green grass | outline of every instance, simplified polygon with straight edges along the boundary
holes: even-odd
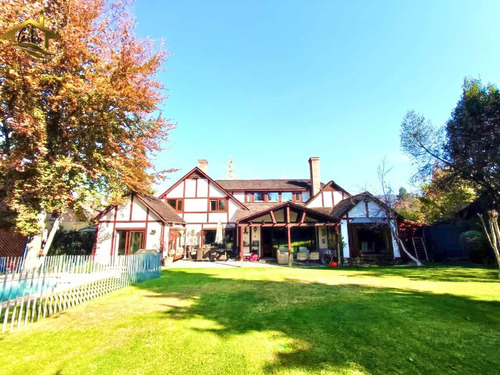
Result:
[[[160,279],[150,280],[76,307],[65,312],[0,337],[0,373],[5,374],[335,374],[492,374],[500,372],[500,284],[493,269],[430,266],[425,268],[375,267],[355,269],[302,269],[294,268],[192,269],[164,271]]]

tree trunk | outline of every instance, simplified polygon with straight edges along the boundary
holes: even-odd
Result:
[[[53,223],[48,236],[41,250],[42,251],[42,255],[45,256],[47,255],[56,233],[59,228],[60,224],[60,217],[58,216]]]
[[[403,242],[400,238],[397,232],[397,223],[394,219],[395,225],[391,225],[391,220],[387,220],[389,221],[389,227],[391,231],[392,236],[395,238],[399,246],[408,257],[418,266],[422,266],[422,263],[415,257],[410,254],[407,250]]]
[[[46,226],[46,215],[45,211],[41,211],[38,215],[39,232],[34,234],[30,236],[29,241],[27,245],[26,258],[25,256],[24,267],[26,269],[31,269],[39,267],[40,261],[38,255],[43,245],[43,234],[45,230]]]
[[[498,212],[495,210],[489,210],[488,213],[489,228],[490,230],[489,232],[481,214],[477,214],[480,217],[483,229],[494,252],[496,262],[499,269],[498,277],[500,280],[500,232],[498,222]]]

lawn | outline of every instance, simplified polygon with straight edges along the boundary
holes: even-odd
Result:
[[[430,267],[420,268],[374,267],[355,269],[244,268],[212,269],[189,269],[164,271],[160,279],[150,280],[73,308],[57,315],[0,337],[0,373],[5,374],[347,374],[492,374],[500,372],[500,282],[495,279],[495,270],[463,267]]]

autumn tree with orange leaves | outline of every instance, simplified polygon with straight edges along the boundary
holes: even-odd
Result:
[[[160,115],[158,108],[164,98],[163,86],[156,76],[166,58],[166,52],[161,48],[156,52],[151,41],[139,39],[134,33],[134,22],[128,2],[111,3],[101,0],[62,0],[30,1],[13,0],[0,3],[0,34],[27,20],[45,16],[45,26],[60,35],[59,40],[51,40],[49,48],[55,55],[49,59],[33,57],[13,45],[12,41],[0,40],[0,200],[13,214],[11,222],[19,233],[35,235],[41,232],[40,215],[87,201],[114,202],[125,192],[132,190],[140,192],[148,192],[155,179],[151,157],[166,139],[172,124]]]

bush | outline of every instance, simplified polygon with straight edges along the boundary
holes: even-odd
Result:
[[[48,253],[47,255],[89,255],[92,253],[95,236],[95,232],[66,231],[61,229],[56,232],[56,233]]]
[[[488,242],[484,233],[480,231],[475,230],[471,230],[465,232],[460,235],[459,240],[460,245],[465,254],[468,254],[472,262],[485,264],[491,261],[490,251]]]

